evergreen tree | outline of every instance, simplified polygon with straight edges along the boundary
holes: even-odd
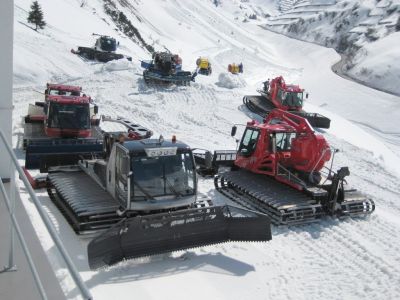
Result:
[[[39,4],[37,1],[34,1],[31,6],[31,10],[27,19],[28,22],[33,24],[36,26],[35,30],[36,32],[38,28],[43,29],[46,24],[46,23],[43,18],[43,13]]]

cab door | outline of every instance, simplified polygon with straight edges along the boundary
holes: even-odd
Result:
[[[248,127],[245,131],[238,150],[238,155],[246,157],[250,157],[255,151],[256,149],[259,136],[259,132],[260,133],[258,129]]]
[[[129,207],[130,195],[130,184],[129,180],[130,166],[130,162],[129,151],[121,145],[117,145],[116,149],[115,174],[115,194],[116,198],[121,204],[125,208]]]
[[[252,169],[254,164],[257,161],[252,157],[256,151],[259,138],[260,132],[259,130],[254,128],[248,127],[245,131],[242,138],[238,151],[236,161],[235,159],[235,164],[240,167],[248,169]]]

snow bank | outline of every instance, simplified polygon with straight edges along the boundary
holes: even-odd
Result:
[[[245,87],[246,85],[245,81],[242,79],[240,75],[236,75],[229,73],[220,73],[218,78],[218,82],[216,84],[217,86],[230,89],[239,88]]]
[[[128,70],[133,68],[132,62],[131,62],[126,59],[119,59],[121,60],[117,60],[111,61],[107,63],[102,66],[102,71],[108,71],[110,72],[115,71],[119,71]]]

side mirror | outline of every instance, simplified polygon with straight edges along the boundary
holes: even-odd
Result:
[[[126,175],[127,176],[129,175],[130,171],[130,161],[129,156],[125,156],[123,157],[122,158],[122,163],[121,170],[122,174]]]
[[[309,95],[310,94],[306,93],[306,99],[308,99]]]
[[[236,135],[237,130],[237,126],[233,126],[231,130],[231,135],[232,137]]]
[[[211,169],[212,167],[212,163],[213,157],[210,151],[206,151],[205,154],[205,158],[204,162],[205,166],[207,169]]]
[[[248,156],[249,152],[248,154],[248,149],[244,148],[240,150],[240,155],[244,156]]]
[[[94,114],[98,114],[98,107],[96,104],[94,107]]]

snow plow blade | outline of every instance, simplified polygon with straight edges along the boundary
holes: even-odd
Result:
[[[143,70],[143,76],[146,83],[172,83],[184,85],[190,85],[190,82],[195,80],[195,75],[190,72],[186,71],[180,71],[175,74],[167,75],[161,73],[156,71],[145,70],[144,72]]]
[[[88,246],[88,261],[91,269],[96,269],[114,264],[126,259],[135,258],[215,244],[230,241],[268,241],[272,239],[270,221],[266,215],[232,206],[215,206],[189,209],[168,213],[162,213],[145,216],[138,216],[124,219],[90,242]]]
[[[85,141],[83,140],[64,140],[60,139],[58,145],[54,141],[50,141],[42,143],[32,144],[26,146],[26,152],[25,169],[39,169],[44,172],[48,170],[49,167],[53,166],[68,165],[75,164],[79,159],[86,158],[90,158],[94,155],[101,155],[103,152],[103,144],[96,140]]]
[[[92,126],[91,131],[91,138],[57,138],[47,136],[45,132],[44,123],[25,123],[24,128],[23,147],[26,152],[25,165],[25,169],[40,169],[42,173],[47,171],[48,167],[75,164],[79,159],[86,158],[91,158],[96,155],[103,155],[103,134],[102,134],[99,126]]]
[[[329,129],[330,127],[330,119],[320,114],[316,113],[310,113],[303,111],[289,111],[292,113],[300,116],[308,120],[311,126],[316,128]]]

